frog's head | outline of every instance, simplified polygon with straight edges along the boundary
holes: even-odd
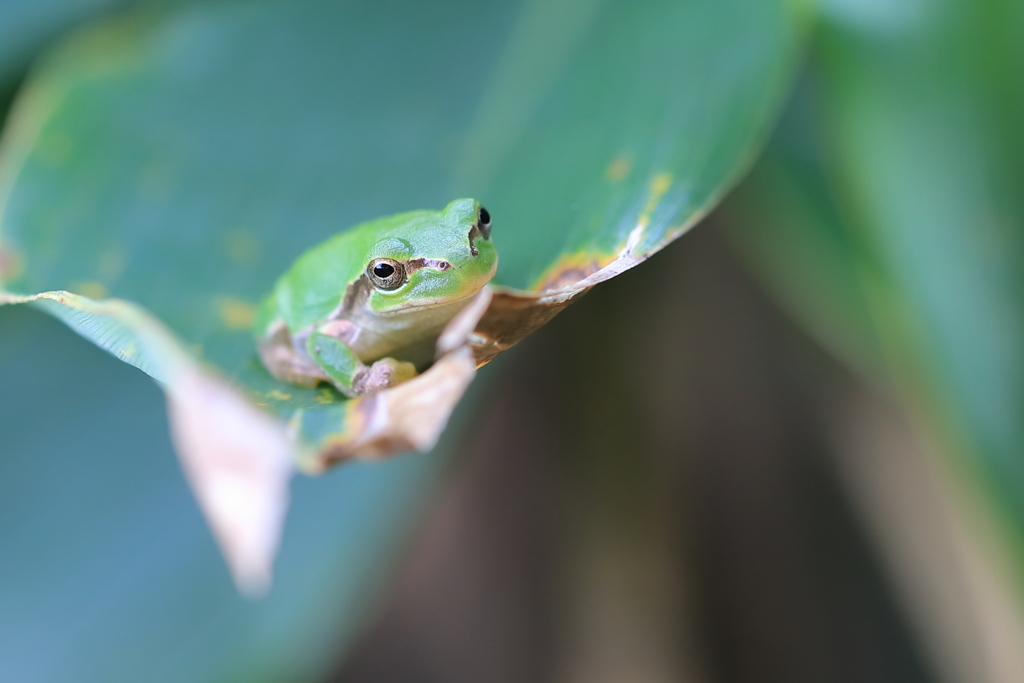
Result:
[[[473,199],[457,199],[440,211],[421,211],[402,215],[384,232],[370,250],[364,274],[371,287],[367,305],[379,313],[395,312],[406,309],[436,306],[470,298],[490,281],[497,267],[497,253],[491,241],[491,218],[486,209]]]

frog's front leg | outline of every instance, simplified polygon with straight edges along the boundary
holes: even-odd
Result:
[[[336,337],[316,329],[310,335],[306,343],[308,353],[320,367],[334,385],[345,395],[351,397],[372,393],[395,385],[412,378],[417,374],[413,363],[399,361],[393,358],[383,358],[368,366],[361,361],[347,344]]]

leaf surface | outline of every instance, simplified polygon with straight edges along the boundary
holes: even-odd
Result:
[[[594,0],[424,3],[389,1],[370,4],[229,2],[136,12],[83,31],[45,58],[19,97],[0,148],[0,278],[9,303],[45,293],[42,305],[99,345],[157,377],[168,391],[175,442],[215,530],[228,524],[233,496],[269,496],[250,528],[221,539],[241,583],[258,586],[268,573],[273,544],[264,537],[280,525],[282,481],[266,481],[265,471],[285,472],[279,441],[287,423],[300,438],[291,457],[314,470],[341,440],[346,457],[378,418],[397,425],[383,398],[347,402],[332,389],[303,389],[273,380],[257,359],[249,327],[256,304],[286,267],[308,247],[359,221],[410,209],[440,207],[456,196],[476,196],[491,210],[500,262],[492,316],[480,322],[491,344],[476,356],[493,357],[585,289],[639,262],[693,225],[737,178],[757,152],[790,82],[806,13],[801,4],[769,1],[611,3]],[[201,452],[226,420],[254,424],[253,404],[277,417],[248,460],[254,469],[222,486],[207,485],[234,465],[197,476],[195,463],[211,463]],[[447,419],[447,408],[428,431],[415,423],[392,443],[428,448]],[[450,376],[455,400],[472,375],[472,368]],[[263,545],[264,557],[255,560],[242,550]],[[133,312],[128,321],[109,314],[109,307]]]

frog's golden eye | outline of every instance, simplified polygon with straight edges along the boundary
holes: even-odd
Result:
[[[384,290],[393,290],[402,286],[406,281],[406,270],[403,264],[395,260],[387,258],[379,258],[371,261],[366,270],[367,277],[376,288]]]

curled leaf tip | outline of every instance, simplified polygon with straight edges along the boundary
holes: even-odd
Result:
[[[273,563],[288,502],[288,484],[293,471],[292,456],[295,445],[288,437],[285,425],[249,402],[242,393],[191,356],[184,345],[159,321],[140,306],[116,298],[97,301],[66,291],[52,291],[31,295],[16,295],[0,291],[0,304],[27,303],[43,308],[101,347],[155,377],[166,391],[172,438],[188,480],[242,593],[257,595],[269,588]]]
[[[320,451],[315,467],[321,470],[342,461],[354,459],[376,459],[411,450],[423,452],[431,450],[435,446],[449,419],[450,415],[475,375],[476,362],[471,350],[464,346],[445,355],[421,375],[390,389],[351,401],[343,432],[327,441]]]
[[[239,392],[218,379],[199,371],[192,371],[181,377],[167,393],[172,435],[188,481],[227,561],[239,590],[248,595],[260,595],[269,588],[273,564],[288,503],[288,485],[293,471],[291,458],[292,446],[281,423],[249,403]]]
[[[398,385],[375,394],[347,401],[341,430],[329,435],[324,439],[314,460],[308,467],[314,474],[344,460],[388,457],[404,451],[429,451],[435,446],[453,411],[475,375],[478,361],[470,345],[475,329],[488,310],[493,298],[493,290],[487,285],[447,325],[436,342],[436,361],[424,373]]]

